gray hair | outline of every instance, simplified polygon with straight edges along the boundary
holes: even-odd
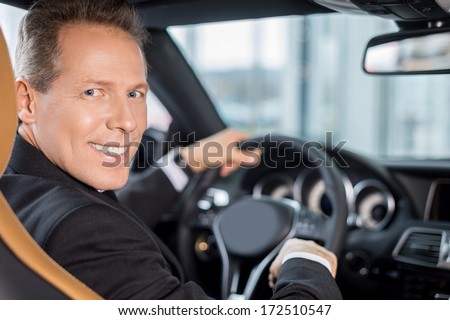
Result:
[[[61,52],[58,41],[59,32],[64,25],[75,23],[83,23],[118,28],[129,34],[137,43],[142,50],[149,33],[142,25],[133,7],[123,0],[45,0],[38,0],[32,6],[22,21],[20,26],[18,44],[16,50],[16,78],[22,77],[28,80],[33,88],[42,93],[46,92],[51,84],[59,76],[58,63]]]

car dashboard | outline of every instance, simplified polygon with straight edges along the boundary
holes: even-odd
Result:
[[[346,244],[340,257],[337,280],[345,299],[450,299],[450,171],[448,163],[437,161],[400,161],[379,162],[348,151],[341,151],[341,161],[336,164],[346,190],[348,211],[347,225],[348,229]],[[293,199],[317,214],[331,215],[332,209],[326,194],[325,185],[318,170],[301,165],[287,166],[266,166],[264,160],[259,166],[240,170],[228,177],[219,180],[208,190],[200,201],[198,210],[205,216],[217,214],[221,208],[243,196],[283,198]],[[201,250],[195,249],[201,261],[208,261],[208,257],[214,256],[210,250],[207,257]],[[211,235],[202,234],[203,239]]]

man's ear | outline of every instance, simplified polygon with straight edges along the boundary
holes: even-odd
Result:
[[[18,116],[21,121],[26,124],[30,124],[35,122],[36,114],[36,103],[35,99],[36,95],[35,91],[30,84],[26,79],[21,78],[16,81],[16,94],[17,108]]]

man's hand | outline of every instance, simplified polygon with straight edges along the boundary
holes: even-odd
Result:
[[[296,239],[290,239],[286,242],[273,262],[269,270],[269,276],[268,278],[270,287],[273,287],[278,276],[280,271],[283,259],[287,254],[297,252],[304,252],[314,254],[323,258],[327,260],[331,267],[332,272],[332,276],[335,277],[337,269],[337,259],[335,255],[331,252],[319,245],[313,241],[307,241],[294,238]]]
[[[196,143],[180,149],[180,153],[183,159],[189,166],[193,172],[198,173],[203,171],[208,168],[216,168],[220,167],[220,176],[226,176],[240,167],[248,167],[255,166],[260,162],[261,149],[251,150],[244,150],[237,147],[238,142],[250,137],[247,133],[231,129],[225,129],[211,136],[201,140]]]

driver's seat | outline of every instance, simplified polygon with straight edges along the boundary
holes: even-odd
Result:
[[[101,297],[67,272],[49,257],[34,241],[17,218],[0,191],[0,299],[83,299],[87,300],[102,299]],[[0,95],[1,99],[0,112],[0,179],[3,174],[9,160],[12,150],[17,127],[17,114],[15,100],[14,80],[6,44],[0,29]]]

